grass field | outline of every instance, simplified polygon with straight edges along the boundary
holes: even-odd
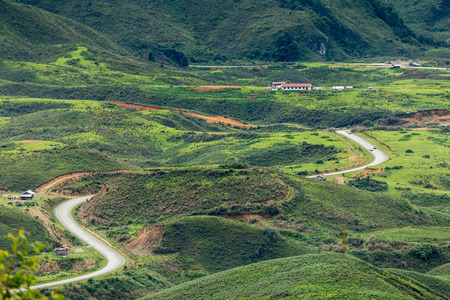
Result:
[[[400,241],[407,242],[413,242],[417,243],[438,241],[439,242],[448,243],[450,240],[450,228],[441,226],[437,227],[411,227],[407,227],[387,229],[378,231],[374,231],[363,234],[362,236],[366,238],[374,237],[379,239]]]
[[[450,194],[450,181],[449,172],[450,168],[448,164],[449,132],[442,130],[433,130],[417,131],[410,130],[406,131],[372,131],[363,136],[383,149],[390,157],[389,161],[379,166],[385,169],[376,179],[387,182],[389,186],[388,193],[396,195],[402,195],[407,197],[419,205],[428,206],[432,206],[444,212],[449,212],[448,201]],[[387,145],[389,149],[382,145]]]

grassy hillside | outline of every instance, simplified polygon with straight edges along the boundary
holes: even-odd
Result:
[[[405,1],[400,1],[396,0],[391,2],[392,4],[399,13],[407,25],[415,31],[425,36],[431,36],[447,42],[450,38],[450,5],[448,1],[442,0],[412,1],[409,0]]]
[[[433,289],[416,282],[407,281],[389,272],[370,265],[350,256],[334,255],[324,255],[306,255],[295,257],[279,259],[250,265],[223,272],[189,282],[146,297],[145,299],[202,299],[206,298],[215,299],[265,299],[294,298],[298,297],[307,298],[335,299],[341,297],[351,299],[375,298],[380,299],[440,299],[447,297],[441,293],[442,289]]]
[[[277,177],[267,172],[258,172],[223,170],[201,170],[195,171],[181,170],[169,172],[159,172],[148,174],[136,174],[115,178],[108,182],[106,190],[86,203],[79,211],[78,216],[82,221],[103,226],[135,224],[153,224],[172,217],[188,214],[225,214],[233,211],[237,214],[247,211],[252,212],[270,213],[273,208],[271,202],[285,198],[288,194],[288,187]]]
[[[423,130],[421,131],[406,130],[402,131],[370,131],[365,133],[364,137],[368,139],[371,143],[377,144],[390,155],[390,160],[379,167],[386,168],[378,174],[377,179],[388,184],[388,192],[392,194],[402,195],[408,198],[415,204],[427,207],[432,207],[443,212],[449,212],[450,182],[448,171],[448,147],[450,146],[449,139],[450,133],[445,130]],[[424,116],[423,120],[427,120],[427,116]],[[379,144],[380,140],[385,146]]]
[[[140,167],[212,165],[226,164],[231,165],[236,163],[285,168],[289,168],[290,172],[309,171],[342,168],[354,163],[361,163],[365,159],[356,157],[362,151],[349,149],[349,145],[332,134],[306,131],[298,127],[289,127],[284,125],[263,127],[250,130],[235,128],[218,124],[208,123],[201,119],[184,114],[166,110],[154,111],[139,111],[117,107],[113,105],[91,101],[55,101],[40,99],[13,99],[0,101],[0,108],[5,111],[0,123],[0,136],[4,143],[25,140],[41,140],[54,141],[78,148],[86,148],[102,152],[108,156]],[[17,116],[13,118],[5,116]]]
[[[104,226],[135,224],[155,224],[160,221],[176,216],[205,214],[216,215],[271,214],[281,227],[297,229],[306,233],[322,232],[340,232],[343,223],[347,223],[351,231],[369,231],[375,229],[414,225],[448,225],[449,219],[445,216],[422,210],[412,205],[406,200],[382,194],[378,194],[332,184],[323,183],[291,177],[287,177],[266,171],[250,170],[221,170],[189,171],[185,170],[138,175],[120,176],[106,183],[107,189],[102,193],[82,206],[78,216],[84,221]]]
[[[41,184],[45,183],[58,176],[63,174],[80,171],[109,170],[113,170],[129,168],[126,164],[118,162],[106,156],[98,151],[85,148],[81,148],[71,147],[61,143],[46,141],[36,141],[26,141],[6,143],[0,145],[0,180],[1,184],[0,188],[5,190],[22,191],[35,188]]]
[[[25,233],[30,242],[34,242],[38,241],[44,244],[47,250],[51,250],[54,243],[50,238],[47,229],[38,221],[34,218],[26,214],[15,209],[4,207],[0,207],[0,249],[4,250],[8,250],[10,246],[10,242],[7,237],[9,232],[13,234],[13,235],[17,235],[18,231],[21,229],[25,230]]]
[[[147,58],[149,51],[157,58],[183,55],[173,50],[185,52],[191,61],[196,62],[216,60],[221,61],[235,58],[290,61],[310,59],[342,59],[353,57],[406,53],[414,50],[420,45],[415,34],[405,26],[402,19],[383,2],[376,0],[369,0],[352,3],[336,0],[327,2],[318,0],[304,1],[266,0],[256,3],[246,0],[237,2],[231,0],[215,2],[201,0],[196,2],[173,0],[164,2],[149,0],[117,1],[110,3],[99,1],[76,3],[45,0],[29,0],[25,2],[76,20],[105,34],[121,45],[138,53]],[[135,32],[140,32],[139,38],[135,36]]]
[[[135,254],[142,255],[153,255],[145,257],[136,257],[137,261],[146,262],[149,268],[165,274],[175,282],[184,281],[244,265],[256,262],[278,258],[318,252],[305,246],[300,242],[281,236],[275,231],[246,223],[213,216],[195,216],[179,218],[173,221],[165,222],[152,228],[144,227],[137,237],[126,246]],[[163,271],[165,266],[157,263],[167,259],[172,265],[176,265],[180,270],[171,274]]]

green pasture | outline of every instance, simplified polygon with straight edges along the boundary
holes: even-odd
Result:
[[[121,63],[94,50],[79,46],[49,63],[21,62],[5,61],[0,77],[7,81],[0,84],[0,94],[9,95],[25,95],[31,97],[116,101],[182,109],[235,118],[241,121],[262,124],[284,123],[288,122],[323,128],[361,124],[365,121],[384,125],[392,121],[392,117],[424,110],[439,109],[447,109],[449,80],[448,72],[433,70],[416,70],[377,68],[371,68],[356,64],[340,64],[312,63],[301,65],[293,65],[289,68],[267,68],[255,73],[236,69],[215,70],[185,69],[175,70],[169,69],[163,70],[136,66],[130,69],[117,69],[116,65]],[[312,92],[264,91],[271,81],[281,81],[292,82],[311,82],[315,86],[321,86],[326,89],[322,92]],[[197,92],[195,88],[203,85],[237,85],[241,88],[209,92]],[[334,84],[355,87],[340,93],[332,93],[331,88]],[[377,92],[365,92],[368,86],[374,87]]]
[[[410,242],[416,243],[437,241],[440,242],[450,242],[450,227],[441,226],[437,227],[412,227],[408,226],[406,227],[385,229],[377,231],[369,232],[363,234],[362,237],[367,238],[374,237],[377,239],[397,241]]]
[[[450,144],[448,131],[437,130],[419,131],[407,130],[409,131],[368,131],[366,137],[375,144],[379,146],[384,152],[390,156],[390,160],[379,166],[387,170],[376,179],[388,182],[389,187],[388,192],[392,194],[400,195],[404,193],[418,194],[425,193],[430,193],[440,195],[450,195],[449,160],[449,148]],[[387,145],[392,151],[390,151],[381,144]]]

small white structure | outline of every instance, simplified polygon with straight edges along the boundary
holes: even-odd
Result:
[[[25,191],[25,192],[21,194],[21,200],[32,200],[34,196],[35,193],[32,190],[29,190]]]
[[[276,88],[278,89],[282,88],[283,84],[286,84],[286,82],[272,82],[272,88]]]
[[[314,87],[313,90],[316,91],[322,91],[325,89],[322,87]]]
[[[347,86],[344,88],[349,89],[353,89],[353,86]]]
[[[334,86],[332,87],[333,91],[334,92],[341,92],[346,88],[343,86]]]

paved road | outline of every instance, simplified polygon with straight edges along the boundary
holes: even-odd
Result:
[[[388,156],[379,149],[374,149],[372,144],[360,137],[353,134],[349,133],[349,131],[336,131],[336,133],[343,135],[348,138],[352,139],[354,141],[362,147],[370,151],[371,154],[373,155],[374,159],[371,163],[363,166],[347,170],[337,172],[322,174],[320,175],[326,176],[335,175],[352,172],[359,171],[369,167],[381,164],[385,162],[389,159]],[[313,176],[309,176],[306,178],[314,178],[319,175],[314,175]],[[371,152],[370,149],[373,149]]]
[[[91,198],[93,196],[86,196],[64,202],[55,209],[55,216],[66,228],[83,241],[96,250],[108,260],[106,266],[101,269],[91,273],[77,277],[67,279],[44,284],[33,286],[32,289],[39,289],[46,288],[62,284],[88,279],[109,273],[119,268],[125,264],[125,259],[117,252],[90,234],[77,223],[72,216],[72,211],[75,207]]]

